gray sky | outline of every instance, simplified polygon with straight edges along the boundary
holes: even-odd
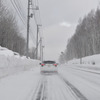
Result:
[[[41,17],[42,22],[43,26],[44,46],[45,44],[44,55],[45,59],[50,59],[57,60],[61,52],[65,50],[67,43],[68,39],[74,34],[76,25],[77,25],[79,19],[81,16],[81,18],[85,16],[89,12],[93,9],[96,9],[99,3],[99,0],[38,0],[39,1]],[[27,8],[27,0],[18,0],[22,2],[21,6],[22,8],[24,13],[26,14]],[[11,1],[9,0],[8,0],[9,2]],[[32,0],[35,1],[37,1],[36,0]]]
[[[51,25],[56,23],[57,25],[59,22],[66,21],[73,24],[73,23],[77,23],[77,22],[79,18],[79,17],[83,17],[86,14],[92,9],[96,8],[99,3],[99,0],[39,0],[40,4],[39,2],[40,5],[41,15],[43,21],[43,25],[48,25],[46,26]]]
[[[99,0],[39,0],[42,21],[44,28],[44,33],[45,49],[45,59],[54,59],[54,60],[58,58],[61,52],[65,50],[67,44],[67,40],[74,34],[76,25],[77,25],[79,19],[81,16],[81,18],[85,16],[89,12],[93,9],[96,9],[99,3]]]

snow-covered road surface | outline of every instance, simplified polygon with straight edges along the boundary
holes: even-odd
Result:
[[[39,67],[32,69],[31,70],[16,74],[0,79],[0,100],[100,100],[100,74],[89,72],[90,71],[79,70],[79,67],[78,69],[68,65],[64,66],[59,66],[58,70],[58,74],[40,74],[40,69]]]

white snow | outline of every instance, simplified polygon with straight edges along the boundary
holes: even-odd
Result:
[[[100,65],[100,54],[96,54],[98,55],[86,56],[88,57],[83,57],[81,60],[82,60],[82,64],[85,64],[92,65],[94,61],[96,65]],[[68,61],[68,64],[80,64],[80,60],[80,59],[75,59]]]
[[[11,74],[19,72],[25,70],[35,67],[39,66],[39,62],[41,61],[36,60],[28,59],[24,56],[21,57],[19,54],[8,49],[0,46],[0,78],[3,77],[7,76]]]
[[[0,79],[0,100],[37,100],[33,98],[36,98],[39,92],[37,91],[36,93],[37,88],[39,88],[39,83],[44,82],[44,90],[45,90],[41,95],[46,97],[47,99],[48,100],[78,100],[78,99],[74,92],[70,89],[69,88],[65,82],[58,76],[61,75],[78,89],[87,99],[88,100],[100,100],[100,75],[92,73],[90,73],[78,70],[73,68],[72,66],[67,65],[63,66],[65,65],[61,66],[59,66],[59,74],[45,75],[41,75],[40,72],[39,67],[30,69],[31,70],[20,72],[22,73],[17,73],[13,75]],[[43,79],[42,80],[42,81],[39,80]]]
[[[74,59],[67,62],[67,64],[68,64],[78,69],[87,70],[85,71],[90,71],[98,73],[100,73],[100,54],[96,55],[95,55],[84,57],[81,59],[82,63],[80,65],[80,59]],[[93,63],[94,63],[94,64],[93,65]]]
[[[60,67],[59,73],[63,75],[63,77],[76,87],[88,100],[100,100],[100,79],[99,81],[100,77],[100,74],[93,73],[92,72],[88,72],[80,70],[77,70],[77,67],[76,70],[74,66],[73,68],[73,65],[64,65],[66,66],[63,65],[61,69]],[[98,72],[100,73],[100,71]]]
[[[41,76],[39,76],[41,75],[36,73],[39,73],[36,67],[35,69],[28,71],[23,72],[21,73],[15,74],[11,76],[4,78],[0,80],[0,100],[28,100],[30,96],[31,93],[34,93],[34,91],[36,87]]]
[[[83,61],[86,63],[81,64],[77,63],[80,61],[78,60],[74,60],[67,63],[69,64],[59,65],[58,68],[58,74],[49,74],[41,75],[40,72],[39,61],[30,59],[28,59],[25,57],[20,57],[19,53],[18,55],[17,53],[17,58],[14,54],[14,52],[9,50],[5,48],[0,47],[0,100],[40,100],[38,96],[46,98],[44,99],[47,100],[83,100],[85,99],[79,99],[81,98],[80,96],[83,95],[86,99],[85,100],[100,100],[100,65],[99,59],[100,55],[96,55],[88,57],[83,58]],[[79,92],[80,90],[81,95],[76,93],[75,94],[75,90],[77,93],[76,88]],[[91,61],[95,61],[95,65],[93,65],[90,63],[87,62],[93,62]],[[63,80],[63,78],[70,83],[69,85]],[[42,86],[42,90],[41,92],[39,91],[41,86]],[[73,85],[73,87],[69,86],[71,84]],[[60,76],[64,77],[62,78]]]
[[[0,55],[9,56],[14,56],[14,52],[6,48],[0,46]]]

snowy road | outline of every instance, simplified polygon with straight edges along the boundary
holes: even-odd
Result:
[[[100,100],[100,74],[97,74],[97,73],[84,70],[80,70],[78,67],[78,69],[68,65],[64,66],[59,66],[59,73],[57,74],[51,74],[41,75],[39,69],[40,68],[35,68],[31,70],[23,72],[23,73],[16,74],[11,76],[0,79],[0,100]]]

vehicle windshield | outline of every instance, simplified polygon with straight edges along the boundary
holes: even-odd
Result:
[[[56,62],[54,61],[43,61],[44,64],[54,64]]]

